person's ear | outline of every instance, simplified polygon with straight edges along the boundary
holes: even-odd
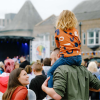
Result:
[[[60,58],[60,54],[57,54],[57,57]]]
[[[34,72],[35,72],[34,68],[33,71]]]

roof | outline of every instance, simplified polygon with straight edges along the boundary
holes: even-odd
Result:
[[[100,0],[87,0],[82,2],[74,8],[73,11],[75,14],[78,20],[85,20],[96,19],[100,18]]]
[[[43,20],[42,19],[32,4],[29,0],[25,2],[25,3],[20,10],[13,20],[11,24],[4,29],[3,31],[11,31],[14,30],[12,31],[16,30],[14,31],[21,30],[29,30],[33,31],[33,27],[39,22]]]
[[[17,39],[23,40],[24,39],[29,40],[33,40],[34,38],[35,37],[26,36],[28,37],[24,36],[0,36],[0,39],[4,40],[2,39],[6,40],[7,39],[14,39],[19,40]]]
[[[56,22],[57,16],[55,16],[54,14],[52,15],[46,19],[42,21],[35,25],[36,26],[37,26],[50,25],[57,23]]]

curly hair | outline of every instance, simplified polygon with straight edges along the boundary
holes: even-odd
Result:
[[[76,27],[78,23],[78,22],[76,18],[74,13],[68,10],[63,10],[60,14],[57,21],[56,26],[56,28],[62,29],[64,31],[67,29],[71,29]]]

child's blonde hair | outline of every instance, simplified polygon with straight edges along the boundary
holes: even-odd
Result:
[[[33,69],[37,72],[41,72],[42,70],[42,64],[39,62],[35,62],[32,66]]]
[[[56,28],[62,29],[64,32],[66,29],[70,29],[75,28],[78,23],[77,19],[76,18],[74,13],[68,10],[63,10],[60,14],[59,16],[56,24]]]

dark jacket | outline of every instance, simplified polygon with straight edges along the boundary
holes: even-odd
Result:
[[[30,65],[30,63],[26,60],[20,64],[21,69],[22,68],[25,68],[27,66],[25,65]]]

